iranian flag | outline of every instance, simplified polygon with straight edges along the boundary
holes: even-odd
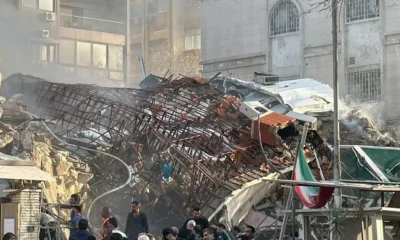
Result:
[[[304,186],[296,185],[295,190],[298,195],[302,201],[303,205],[309,208],[319,208],[324,206],[330,199],[335,188],[325,187],[320,187]],[[296,166],[294,170],[293,179],[295,181],[302,181],[317,182],[316,178],[314,177],[305,157],[303,147],[299,145],[297,152]]]
[[[310,181],[315,182],[317,181],[311,171],[311,170],[308,165],[306,158],[304,154],[303,147],[299,144],[297,152],[297,157],[296,161],[297,161],[294,174],[293,176],[293,180],[298,181]],[[296,187],[295,185],[295,190],[298,195],[303,203],[306,207],[312,207],[316,203],[318,195],[319,195],[319,187],[306,186],[302,186],[298,185]]]

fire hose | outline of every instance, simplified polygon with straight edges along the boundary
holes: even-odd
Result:
[[[131,181],[132,177],[132,171],[131,171],[129,166],[121,159],[111,154],[101,151],[88,148],[69,143],[65,142],[65,141],[60,139],[46,124],[45,122],[41,121],[40,121],[44,128],[58,141],[64,144],[64,145],[76,147],[88,151],[96,153],[105,155],[114,159],[121,163],[128,171],[128,175],[129,175],[127,180],[124,184],[119,186],[104,193],[95,198],[91,203],[88,209],[87,216],[88,221],[90,222],[89,216],[92,208],[97,201],[102,198],[127,186],[128,186]],[[40,118],[30,112],[24,111],[19,111],[33,117],[37,119],[39,119]]]

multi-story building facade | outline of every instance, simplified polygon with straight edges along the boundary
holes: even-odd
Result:
[[[2,23],[1,28],[6,37],[2,39],[0,54],[3,60],[2,72],[4,76],[17,72],[32,74],[60,81],[63,77],[65,81],[74,82],[88,82],[103,85],[119,86],[124,83],[123,64],[123,57],[125,38],[126,1],[122,0],[87,0],[83,1],[63,0],[7,0],[0,3]]]
[[[142,78],[142,69],[137,57],[143,56],[147,69],[158,74],[165,74],[167,70],[172,71],[175,65],[192,65],[187,67],[195,71],[199,65],[200,59],[200,46],[201,42],[200,35],[200,0],[131,0],[131,78],[131,82],[139,82]],[[185,66],[178,66],[175,73],[183,73]],[[187,55],[199,57],[192,62],[188,59]]]
[[[202,47],[202,53],[203,75],[209,76],[221,71],[227,75],[252,81],[254,72],[264,72],[279,75],[281,80],[309,77],[332,85],[332,22],[328,5],[318,5],[319,1],[293,0],[203,0],[201,5]],[[339,10],[339,35],[338,52],[340,91],[342,97],[349,96],[354,103],[379,103],[383,105],[381,115],[386,120],[395,120],[400,118],[400,109],[397,104],[400,94],[400,31],[400,5],[396,1],[386,0],[346,0]]]
[[[1,45],[0,56],[3,60],[0,69],[4,77],[16,72],[22,72],[60,81],[62,77],[67,82],[83,82],[111,86],[123,86],[128,81],[130,86],[135,86],[142,80],[141,67],[137,57],[142,56],[150,72],[158,70],[163,73],[171,67],[171,62],[180,60],[179,64],[185,61],[184,57],[191,54],[198,56],[194,65],[199,66],[200,58],[200,0],[84,0],[80,1],[72,0],[5,0],[0,3],[0,29],[4,34],[0,40]],[[130,77],[126,80],[126,57],[130,54]],[[130,53],[125,48],[126,36],[130,31]],[[127,22],[128,16],[130,19],[129,32]]]

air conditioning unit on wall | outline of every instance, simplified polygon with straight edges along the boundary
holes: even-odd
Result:
[[[45,15],[46,20],[50,22],[53,21],[55,21],[56,16],[54,12],[46,12]]]
[[[42,32],[42,37],[45,38],[49,38],[50,34],[49,30],[47,30],[43,29]]]

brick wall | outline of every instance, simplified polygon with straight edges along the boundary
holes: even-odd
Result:
[[[41,190],[35,190],[27,189],[15,194],[11,196],[12,202],[16,203],[20,203],[20,208],[18,221],[17,236],[19,240],[25,240],[38,239],[39,234],[40,214],[40,200]],[[32,232],[28,232],[28,227],[34,227],[34,230]]]

